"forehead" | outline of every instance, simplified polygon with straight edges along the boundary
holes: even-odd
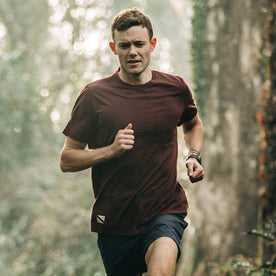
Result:
[[[149,41],[149,33],[147,28],[140,25],[138,26],[133,26],[128,29],[124,31],[119,31],[115,30],[114,35],[114,40],[118,43],[122,42],[141,41]]]

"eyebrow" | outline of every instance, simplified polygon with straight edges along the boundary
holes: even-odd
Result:
[[[130,42],[121,42],[117,45],[122,46],[129,45],[132,43]],[[142,41],[138,40],[133,42],[135,44],[145,44],[146,42],[147,41]]]

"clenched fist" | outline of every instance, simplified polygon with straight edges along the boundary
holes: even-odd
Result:
[[[111,145],[114,152],[114,157],[118,157],[122,155],[125,151],[130,150],[133,148],[135,138],[134,135],[134,130],[132,129],[132,125],[130,122],[125,128],[118,131],[115,137],[113,144]]]
[[[186,161],[187,173],[191,182],[194,183],[200,181],[204,178],[204,171],[202,167],[196,159],[192,158],[191,158]]]

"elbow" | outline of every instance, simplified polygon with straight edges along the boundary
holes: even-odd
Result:
[[[63,173],[70,172],[70,170],[68,166],[67,167],[66,163],[64,163],[61,159],[60,161],[60,168]]]
[[[60,168],[63,173],[69,172],[69,171],[65,165],[61,160],[60,163]]]
[[[76,172],[82,170],[76,164],[76,162],[72,158],[69,153],[69,151],[64,151],[61,153],[60,162],[60,168],[63,173],[70,172]]]
[[[69,166],[68,163],[67,161],[66,163],[67,158],[66,160],[66,155],[64,151],[61,153],[60,160],[60,168],[63,173],[69,172],[71,171]]]

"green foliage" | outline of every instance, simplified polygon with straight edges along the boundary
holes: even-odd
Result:
[[[90,233],[90,212],[91,204],[89,178],[87,174],[79,174],[75,176],[65,176],[60,173],[55,162],[49,164],[48,160],[35,160],[40,163],[40,168],[34,166],[17,171],[17,175],[9,178],[9,186],[1,187],[0,215],[1,223],[0,248],[1,260],[0,264],[1,272],[6,271],[5,275],[70,275],[74,273],[78,275],[104,275],[103,267],[96,244],[96,235]]]
[[[92,202],[92,197],[90,179],[81,174],[65,176],[59,171],[59,154],[64,138],[56,121],[50,116],[58,107],[64,103],[63,98],[67,96],[66,91],[75,89],[80,90],[80,82],[75,71],[79,70],[81,76],[86,70],[85,63],[79,65],[82,61],[78,55],[72,57],[72,53],[56,43],[49,34],[50,18],[54,12],[48,6],[48,0],[32,1],[5,0],[0,2],[0,54],[1,58],[0,69],[1,82],[0,87],[0,133],[1,137],[0,168],[1,179],[0,194],[0,275],[94,275],[104,275],[103,267],[96,244],[96,235],[90,233],[90,210]],[[74,100],[76,94],[71,97]]]
[[[244,275],[261,276],[271,276],[276,275],[276,264],[271,262],[272,261],[265,262],[264,264],[260,265],[257,264],[252,261],[244,262],[242,262],[238,261],[237,263],[233,264],[233,270],[238,271],[244,272],[246,274]]]
[[[241,275],[260,276],[276,276],[276,250],[275,252],[276,246],[276,218],[265,223],[264,228],[260,230],[252,229],[245,234],[249,235],[253,235],[261,238],[269,242],[266,246],[269,250],[271,256],[271,260],[266,260],[260,263],[253,259],[249,259],[244,256],[240,255],[233,258],[228,266],[224,271],[228,271],[227,272],[229,276]]]
[[[206,52],[207,48],[206,34],[207,30],[207,2],[204,0],[193,0],[193,6],[194,14],[192,20],[192,31],[191,52],[193,64],[193,71],[194,89],[198,105],[200,109],[199,109],[204,117],[204,95],[206,91],[208,91],[209,86],[208,85],[208,79],[207,56],[208,56]]]
[[[246,234],[254,235],[264,238],[265,240],[272,241],[272,242],[276,240],[276,238],[275,233],[271,233],[263,230],[258,230],[254,229],[250,231]]]
[[[37,72],[34,50],[39,47],[40,39],[44,38],[47,31],[45,28],[37,29],[46,23],[47,15],[47,8],[45,11],[45,1],[41,1],[39,6],[36,1],[29,1],[26,4],[21,1],[2,1],[0,5],[0,14],[2,23],[6,29],[5,43],[4,52],[0,66],[0,76],[1,80],[0,87],[0,98],[1,102],[0,111],[0,131],[1,139],[0,146],[6,150],[0,152],[0,166],[1,170],[5,170],[21,163],[27,162],[27,156],[35,155],[39,143],[34,142],[38,134],[43,132],[41,123],[47,123],[47,118],[39,112],[38,105],[40,97],[35,88],[39,85],[39,79]],[[37,20],[32,29],[30,19],[27,13],[35,8],[37,11]]]

